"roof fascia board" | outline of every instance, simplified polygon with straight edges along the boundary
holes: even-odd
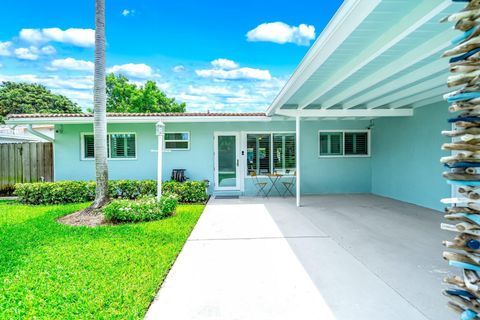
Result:
[[[341,6],[330,22],[326,27],[297,67],[295,71],[283,88],[266,111],[267,115],[271,115],[285,103],[326,60],[361,23],[375,8],[382,0],[346,0]]]

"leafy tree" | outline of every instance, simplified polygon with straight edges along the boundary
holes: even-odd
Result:
[[[153,81],[147,81],[143,86],[139,86],[129,81],[129,79],[122,75],[109,74],[106,78],[107,86],[107,112],[142,113],[180,112],[185,112],[186,108],[185,103],[177,103],[174,98],[169,98],[163,91],[158,88],[157,84]]]
[[[6,115],[11,114],[36,113],[81,113],[82,111],[78,105],[62,95],[54,94],[44,86],[39,84],[34,84],[10,82],[3,82],[0,86],[0,123],[3,123],[3,119]]]

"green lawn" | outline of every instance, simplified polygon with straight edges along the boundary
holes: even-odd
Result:
[[[179,205],[176,216],[161,221],[92,228],[63,226],[55,222],[56,218],[86,207],[86,204],[54,206],[27,206],[4,202],[0,202],[0,319],[131,319],[142,318],[171,266],[203,210],[204,205]]]

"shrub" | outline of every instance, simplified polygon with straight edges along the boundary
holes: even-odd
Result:
[[[175,213],[176,208],[178,205],[178,200],[176,195],[172,194],[163,194],[161,197],[159,202],[161,207],[162,211],[163,214],[172,215]]]
[[[62,181],[58,182],[45,182],[16,184],[14,194],[19,197],[20,203],[37,205],[42,204],[59,204],[85,202],[93,201],[95,196],[95,182],[77,181]],[[140,197],[156,195],[157,182],[154,180],[111,180],[109,183],[109,196],[114,199],[120,198],[125,199],[137,199]],[[182,183],[172,181],[164,183],[162,188],[164,193],[176,195],[179,202],[186,203],[196,203],[205,202],[208,198],[206,191],[206,182],[194,181],[189,181]]]
[[[63,181],[59,182],[46,182],[17,184],[15,187],[15,195],[19,197],[19,202],[26,204],[58,204],[82,202],[92,201],[94,198],[94,192],[95,186],[93,182],[75,181]]]
[[[26,204],[60,204],[86,202],[93,201],[95,197],[95,182],[77,181],[61,181],[59,182],[44,182],[19,184],[15,185],[15,190],[14,194],[19,197],[20,202]],[[136,199],[142,196],[154,196],[156,193],[156,180],[111,180],[109,183],[109,194],[111,198],[119,198]]]
[[[175,212],[178,202],[175,196],[171,195],[163,195],[158,203],[154,197],[146,197],[135,200],[119,199],[113,201],[103,208],[103,212],[107,220],[115,222],[138,222],[156,220],[170,216]]]
[[[157,182],[154,180],[113,180],[109,182],[109,193],[112,198],[119,198],[136,199],[142,196],[155,196],[156,194]]]
[[[182,203],[199,203],[204,202],[208,199],[208,195],[206,191],[207,183],[204,181],[187,181],[182,183],[175,181],[169,181],[162,184],[162,192],[174,194],[178,196],[178,201]]]

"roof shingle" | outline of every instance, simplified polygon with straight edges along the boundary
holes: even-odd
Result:
[[[267,115],[263,112],[237,113],[232,112],[218,113],[190,113],[185,113],[107,113],[107,117],[263,117]],[[83,118],[93,117],[93,113],[79,113],[75,114],[11,114],[7,116],[7,119],[39,118]]]

